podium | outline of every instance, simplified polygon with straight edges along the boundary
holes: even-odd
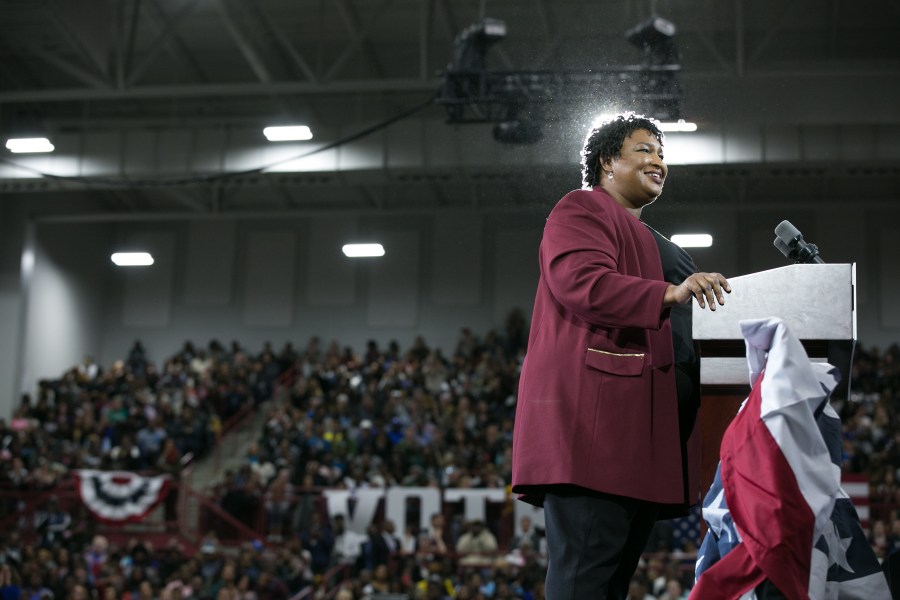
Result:
[[[701,361],[701,407],[699,417],[701,440],[701,493],[705,494],[713,480],[719,459],[719,450],[723,434],[750,390],[749,373],[745,344],[739,325],[741,320],[780,317],[803,345],[812,361],[826,361],[841,370],[841,381],[831,397],[844,397],[848,395],[853,351],[857,336],[856,313],[856,263],[844,264],[797,264],[728,279],[733,293],[726,294],[725,305],[712,312],[693,303],[692,323],[693,339],[699,350]]]

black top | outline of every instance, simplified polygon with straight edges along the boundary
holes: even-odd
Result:
[[[680,285],[688,276],[699,271],[691,256],[682,248],[669,240],[651,227],[646,226],[653,235],[658,247],[665,281],[675,285]],[[696,356],[692,336],[692,303],[673,307],[671,311],[671,325],[673,336],[674,359],[676,364],[696,363]]]
[[[678,398],[681,438],[684,444],[693,430],[700,401],[700,375],[699,360],[692,336],[692,303],[672,307],[670,317],[673,340],[673,348],[676,372],[676,389]],[[691,256],[682,248],[671,241],[648,225],[648,229],[653,235],[658,247],[665,281],[674,285],[680,285],[688,276],[699,271]]]

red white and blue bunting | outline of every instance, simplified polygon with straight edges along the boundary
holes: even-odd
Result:
[[[113,523],[140,522],[164,500],[170,491],[171,481],[170,477],[165,475],[152,477],[145,477],[133,472],[115,471],[78,470],[74,472],[76,485],[81,500],[93,515],[104,522]]]

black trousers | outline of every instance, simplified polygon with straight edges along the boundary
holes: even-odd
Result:
[[[545,588],[547,600],[625,600],[629,585],[656,519],[659,507],[651,502],[577,489],[566,488],[548,492],[545,497],[544,508],[546,534],[549,562]]]

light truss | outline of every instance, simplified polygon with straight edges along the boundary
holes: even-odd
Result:
[[[443,76],[437,103],[444,106],[450,123],[499,123],[508,121],[527,111],[533,118],[553,119],[552,105],[580,102],[618,106],[665,121],[681,119],[681,89],[677,80],[680,65],[641,66],[613,67],[586,71],[447,71]]]

